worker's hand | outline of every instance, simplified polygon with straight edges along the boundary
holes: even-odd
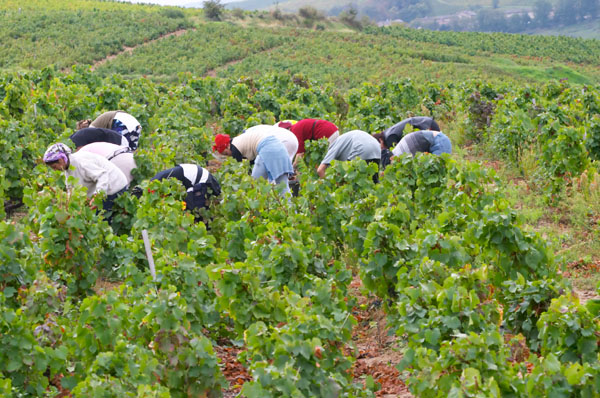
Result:
[[[89,200],[89,205],[92,210],[96,210],[98,208],[96,204],[95,205],[96,195],[93,195]]]
[[[324,164],[320,164],[317,168],[317,173],[321,179],[325,177],[325,172],[328,166],[329,165]]]
[[[304,153],[297,153],[295,156],[293,163],[294,168],[296,168],[297,165],[301,158],[303,157]]]

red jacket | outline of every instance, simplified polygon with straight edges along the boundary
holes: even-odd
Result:
[[[310,119],[303,119],[292,125],[290,129],[298,139],[298,149],[297,153],[305,153],[305,140],[317,140],[323,138],[328,138],[335,133],[339,129],[336,125],[326,120]]]

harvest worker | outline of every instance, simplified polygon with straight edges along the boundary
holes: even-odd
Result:
[[[77,131],[69,137],[75,145],[77,151],[82,147],[91,143],[98,142],[106,142],[121,146],[129,147],[129,144],[126,138],[113,130],[101,128],[88,128],[84,128]]]
[[[108,129],[115,131],[127,139],[128,145],[132,150],[136,150],[138,146],[138,143],[142,128],[137,119],[128,113],[121,111],[110,111],[102,114],[93,121],[88,119],[77,122],[77,129],[89,127]]]
[[[353,130],[339,136],[332,145],[331,143],[324,158],[321,162],[317,169],[318,175],[323,179],[326,170],[333,160],[347,161],[358,157],[364,160],[368,163],[375,163],[379,164],[381,155],[381,147],[377,140],[367,132],[360,130]],[[373,177],[373,181],[378,183],[378,172]]]
[[[399,144],[392,150],[393,157],[398,155],[407,153],[414,156],[417,152],[424,152],[436,155],[440,155],[443,153],[452,153],[452,147],[450,139],[443,133],[438,131],[425,130],[410,133],[403,137]]]
[[[404,142],[403,147],[407,149],[410,141],[410,147],[415,151],[401,152],[406,153],[427,152],[434,153],[438,155],[444,152],[451,153],[451,147],[450,142],[447,136],[440,132],[438,124],[431,117],[415,117],[406,119],[381,133],[372,135],[379,141],[382,151],[380,168],[385,169],[390,162],[392,157],[400,153],[399,144],[395,145],[399,142]],[[432,135],[438,137],[438,145],[444,143],[444,150],[439,152],[438,146],[430,147],[432,146],[424,141]],[[414,126],[422,130],[403,136],[404,127],[408,124]],[[394,152],[389,150],[396,145]],[[422,133],[428,131],[425,138]],[[431,126],[431,128],[426,128],[426,126]],[[411,138],[406,137],[411,136]]]
[[[310,140],[318,140],[324,138],[328,139],[331,146],[339,136],[338,128],[335,124],[325,120],[313,119],[303,119],[293,124],[290,122],[280,122],[278,125],[283,128],[289,129],[298,139],[298,150],[296,156],[296,161],[305,154],[305,141]]]
[[[75,177],[81,185],[87,188],[87,195],[89,199],[95,195],[103,192],[107,195],[103,202],[103,209],[107,212],[111,211],[114,201],[119,195],[125,192],[128,186],[127,179],[123,173],[113,164],[98,154],[87,152],[82,152],[72,153],[69,147],[61,143],[57,143],[50,146],[44,154],[43,160],[48,166],[55,170],[65,171],[66,177]]]
[[[81,152],[86,152],[95,153],[107,159],[121,170],[126,177],[129,185],[133,179],[132,170],[136,168],[136,164],[134,158],[133,153],[129,147],[120,146],[115,144],[104,142],[95,142],[85,145],[78,150]]]
[[[291,161],[298,150],[298,141],[294,134],[288,130],[276,126],[266,125],[257,125],[247,129],[241,134],[235,137],[231,141],[227,141],[226,145],[229,145],[232,151],[231,155],[238,161],[245,159],[254,161],[258,155],[257,150],[258,143],[264,138],[268,136],[274,136],[283,144]],[[218,134],[220,140],[229,139],[229,135]],[[217,144],[216,139],[214,144]]]
[[[297,123],[297,120],[287,119],[285,120],[283,120],[276,123],[275,126],[284,128],[289,129],[289,126],[294,124]]]
[[[441,131],[439,126],[432,117],[420,116],[418,117],[412,117],[405,119],[382,132],[385,146],[389,149],[393,148],[402,138],[404,134],[404,129],[406,125],[410,125],[417,130],[422,130]]]
[[[162,180],[168,178],[174,178],[180,181],[185,188],[187,193],[185,198],[186,208],[193,212],[194,210],[203,208],[208,209],[209,206],[208,201],[209,196],[219,196],[221,192],[220,184],[208,170],[198,165],[192,164],[179,164],[172,168],[160,172],[154,176],[151,180]],[[200,218],[196,213],[197,222]]]
[[[263,177],[273,184],[285,184],[283,195],[290,193],[289,182],[289,177],[294,174],[290,153],[280,140],[278,136],[261,133],[259,129],[251,132],[247,131],[231,140],[228,134],[218,134],[215,138],[215,142],[213,149],[222,154],[228,156],[232,156],[239,161],[243,158],[255,161],[252,172],[252,177],[256,179]]]
[[[257,125],[247,129],[240,135],[233,139],[232,143],[238,143],[242,142],[246,139],[250,140],[268,136],[275,136],[284,146],[291,160],[293,160],[298,150],[299,144],[298,140],[294,134],[287,129],[276,126],[266,125]],[[249,159],[251,159],[245,155],[243,156]]]

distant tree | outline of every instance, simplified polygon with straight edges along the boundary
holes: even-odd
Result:
[[[206,17],[210,20],[216,21],[220,21],[223,15],[225,6],[221,4],[220,0],[208,0],[203,2],[203,9]]]
[[[376,26],[376,23],[372,20],[367,15],[363,15],[360,20],[360,23],[362,28],[370,26]]]
[[[176,19],[181,18],[185,18],[185,16],[184,12],[180,9],[170,7],[166,7],[162,9],[161,8],[161,13],[167,17],[168,18]]]
[[[492,0],[492,6],[495,10],[496,9],[499,7],[499,1],[501,0]]]
[[[343,12],[348,11],[350,7],[356,9],[360,16],[367,16],[372,19],[377,20],[386,20],[401,19],[404,21],[410,21],[416,18],[424,16],[430,13],[431,9],[430,0],[362,0],[359,5],[352,3],[344,7],[337,6],[330,9],[330,14],[335,15],[339,15]]]
[[[306,6],[304,7],[303,7],[298,10],[298,14],[303,18],[313,20],[321,20],[325,18],[323,14],[315,8],[310,6]]]
[[[523,30],[530,28],[531,28],[532,24],[532,20],[529,14],[530,13],[524,12],[526,13],[521,14],[521,18],[522,22],[521,23],[523,27],[522,31]]]
[[[339,16],[340,20],[345,24],[353,28],[361,30],[362,28],[361,22],[357,20],[358,10],[352,5],[350,5],[349,8],[341,12]]]
[[[275,19],[278,20],[283,20],[284,18],[284,16],[281,10],[277,5],[271,12],[271,16]]]
[[[244,19],[245,17],[245,12],[243,9],[239,8],[234,8],[231,12],[233,16],[237,19]]]
[[[539,0],[534,3],[533,10],[535,19],[534,20],[536,25],[540,27],[544,27],[549,25],[550,21],[550,13],[552,10],[552,4],[547,0]]]

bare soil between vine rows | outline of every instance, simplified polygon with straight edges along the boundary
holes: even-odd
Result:
[[[116,58],[121,55],[130,53],[138,48],[172,36],[180,36],[184,34],[189,31],[193,31],[196,30],[192,28],[190,29],[180,29],[172,32],[166,33],[154,39],[146,41],[137,45],[129,47],[125,45],[121,51],[94,62],[91,69],[94,70],[100,66]]]
[[[388,335],[388,330],[385,323],[385,315],[380,306],[379,301],[373,297],[366,297],[361,294],[362,281],[356,276],[350,286],[350,294],[357,298],[357,307],[354,308],[353,313],[358,322],[353,331],[353,349],[357,359],[352,369],[354,379],[358,382],[364,382],[365,378],[370,375],[381,387],[376,393],[377,398],[407,398],[412,397],[406,386],[399,378],[400,374],[396,366],[403,357],[397,350],[396,337]],[[237,356],[243,349],[229,346],[218,346],[214,348],[221,361],[221,370],[229,383],[229,387],[223,391],[224,398],[232,398],[237,396],[245,382],[252,379],[246,368],[238,361]]]

